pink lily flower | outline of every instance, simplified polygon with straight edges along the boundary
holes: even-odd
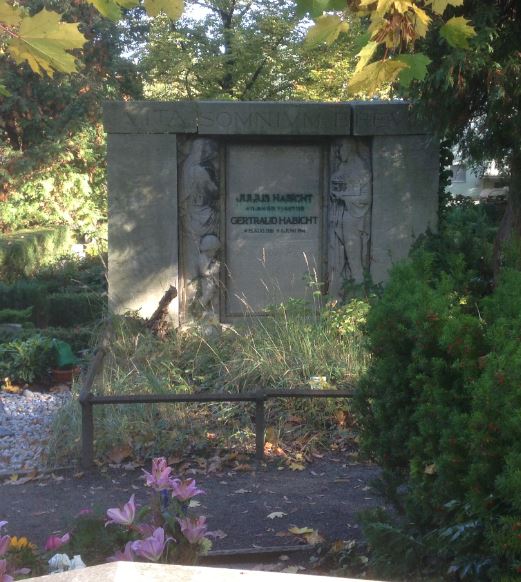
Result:
[[[137,529],[139,533],[142,538],[147,538],[152,536],[156,528],[154,525],[145,523],[146,524],[141,524],[137,525]]]
[[[207,532],[206,517],[202,516],[195,519],[193,518],[176,518],[181,527],[181,531],[191,545],[197,543],[204,539]]]
[[[197,488],[196,484],[194,479],[188,479],[182,481],[178,479],[173,479],[170,481],[170,485],[172,492],[172,496],[182,502],[186,501],[196,496],[201,494],[205,494],[204,490]]]
[[[4,560],[0,560],[0,582],[13,582],[14,578],[11,576],[7,574],[7,562],[4,558]]]
[[[105,524],[105,526],[111,523],[115,523],[121,525],[130,526],[134,520],[136,508],[134,500],[135,496],[134,493],[130,498],[128,502],[121,508],[111,508],[107,510],[106,514],[109,519]]]
[[[146,477],[146,485],[158,491],[170,488],[170,475],[172,468],[167,466],[167,460],[163,457],[153,459],[152,464],[152,469],[151,473],[144,470],[143,471]]]
[[[71,534],[67,533],[60,537],[56,535],[52,535],[48,537],[44,546],[44,551],[54,551],[70,541],[70,535]]]
[[[125,546],[123,551],[119,550],[112,556],[107,559],[107,562],[124,561],[130,561],[130,562],[134,561],[134,554],[132,550],[132,546],[133,542],[129,541]]]
[[[5,535],[0,537],[0,556],[2,556],[8,551],[11,539],[9,535]]]
[[[165,547],[168,542],[173,540],[173,538],[169,537],[165,539],[165,533],[163,528],[157,528],[151,537],[149,537],[144,540],[137,540],[132,543],[131,548],[137,555],[151,561],[157,562],[161,557]]]

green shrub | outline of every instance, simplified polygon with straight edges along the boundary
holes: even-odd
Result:
[[[79,293],[68,292],[64,293],[57,293],[49,295],[49,316],[48,321],[50,326],[65,327],[69,327],[91,323],[101,318],[103,313],[104,305],[102,298],[97,293],[85,292]]]
[[[4,344],[0,345],[0,372],[3,377],[8,377],[12,380],[29,383],[36,381],[40,381],[45,379],[50,369],[55,363],[55,351],[49,338],[45,338],[39,335],[35,335],[27,340],[17,340]]]
[[[31,321],[38,326],[45,326],[48,318],[48,295],[46,286],[36,281],[26,280],[20,280],[10,285],[0,283],[0,309],[15,309],[22,310],[32,307],[32,312]]]
[[[18,323],[22,324],[30,321],[32,317],[33,305],[24,309],[0,309],[0,324],[5,323]]]
[[[42,267],[56,261],[60,257],[70,254],[70,248],[74,239],[72,231],[66,227],[57,227],[30,231],[18,231],[12,234],[0,236],[0,277],[3,281],[12,282],[19,278],[33,275]]]
[[[521,274],[515,254],[504,254],[515,268],[505,267],[495,289],[491,287],[487,262],[493,232],[479,209],[458,207],[449,215],[440,235],[426,239],[408,261],[395,267],[380,300],[373,305],[367,318],[367,332],[373,356],[355,402],[362,433],[362,448],[383,467],[382,489],[398,510],[393,517],[377,515],[366,517],[366,533],[375,551],[375,560],[381,575],[424,576],[451,573],[456,577],[477,580],[514,580],[521,570],[521,293]],[[406,561],[403,557],[407,540],[414,540]]]

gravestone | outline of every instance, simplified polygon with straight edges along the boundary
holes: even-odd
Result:
[[[268,306],[291,298],[308,299],[318,287],[332,297],[341,297],[346,281],[356,284],[370,278],[375,283],[384,282],[391,264],[406,257],[415,239],[429,228],[436,229],[438,197],[438,143],[414,121],[405,102],[301,103],[211,102],[107,102],[104,108],[104,120],[108,138],[109,228],[109,300],[114,311],[138,310],[146,318],[152,313],[165,290],[173,283],[180,293],[169,309],[176,324],[202,320],[212,323],[233,321],[248,314],[261,315]]]

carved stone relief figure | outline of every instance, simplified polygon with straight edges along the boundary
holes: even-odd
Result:
[[[219,236],[219,191],[218,168],[218,146],[215,140],[204,138],[196,138],[187,142],[187,155],[180,168],[180,211],[182,228],[181,235],[184,286],[182,296],[182,301],[184,308],[200,315],[202,310],[204,318],[211,319],[219,312],[218,297],[218,289],[220,262],[218,258],[218,252],[221,246]]]
[[[332,297],[342,296],[342,287],[345,281],[362,282],[370,266],[371,209],[372,201],[372,185],[370,149],[367,143],[359,139],[347,138],[333,142],[331,156],[331,172],[329,196],[329,248],[328,252],[329,272],[329,292]]]

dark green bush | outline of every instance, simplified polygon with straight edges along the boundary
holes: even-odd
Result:
[[[88,292],[79,293],[69,292],[49,295],[49,325],[60,327],[68,327],[87,324],[95,321],[101,318],[103,313],[104,305],[103,301],[99,294]]]
[[[48,315],[48,295],[46,286],[36,281],[26,280],[20,280],[10,285],[0,283],[0,309],[26,309],[32,307],[32,312],[31,321],[38,326],[46,326]]]
[[[33,307],[31,306],[24,309],[0,309],[0,324],[5,323],[18,323],[20,324],[27,323],[31,320],[32,316]]]
[[[382,488],[396,508],[394,517],[375,515],[366,518],[366,533],[375,550],[375,561],[383,575],[421,576],[451,574],[458,579],[485,580],[514,580],[521,572],[521,309],[519,258],[508,259],[516,268],[505,266],[494,290],[491,285],[487,263],[493,231],[478,209],[459,207],[449,214],[440,235],[428,237],[413,253],[409,261],[396,266],[381,298],[373,305],[367,319],[367,332],[373,357],[366,376],[362,380],[356,402],[362,433],[363,449],[383,467]],[[408,543],[411,549],[404,561],[404,548]]]
[[[0,279],[7,282],[12,282],[21,277],[31,276],[44,266],[56,261],[60,257],[69,254],[71,245],[73,241],[73,233],[68,227],[56,227],[52,228],[30,231],[19,231],[12,234],[0,236]]]

